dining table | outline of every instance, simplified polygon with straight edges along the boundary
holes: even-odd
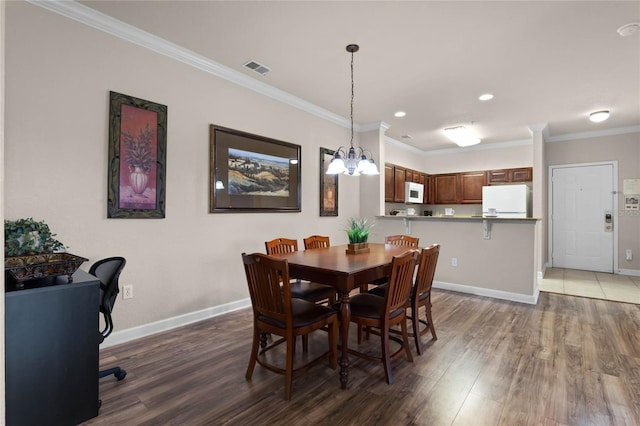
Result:
[[[346,389],[348,381],[348,371],[349,367],[348,346],[350,319],[351,315],[350,302],[350,293],[354,290],[377,279],[389,276],[393,257],[406,252],[409,247],[380,243],[368,243],[369,252],[353,254],[347,253],[347,245],[340,245],[279,254],[274,254],[273,257],[288,260],[290,278],[312,281],[334,287],[340,295],[340,306],[339,311],[341,338],[340,378],[341,388]]]

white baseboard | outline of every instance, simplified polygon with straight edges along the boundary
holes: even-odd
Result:
[[[247,298],[229,303],[193,312],[127,329],[113,332],[99,347],[104,348],[128,342],[133,340],[175,328],[230,312],[252,306],[249,298]]]
[[[630,269],[618,269],[616,273],[618,274],[632,276],[640,276],[640,270]]]
[[[250,298],[237,301],[201,310],[123,330],[114,332],[99,346],[103,349],[161,332],[170,330],[179,327],[251,306]],[[440,282],[434,281],[433,287],[470,294],[495,298],[529,304],[537,304],[538,292],[537,288],[534,295],[527,295],[450,283]]]
[[[438,281],[433,281],[433,288],[448,290],[475,295],[482,296],[529,304],[537,304],[539,293],[539,291],[536,287],[534,294],[530,295],[507,292],[499,290],[490,289],[457,284]]]

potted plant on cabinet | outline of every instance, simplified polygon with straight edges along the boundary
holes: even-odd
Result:
[[[55,234],[51,233],[49,226],[43,221],[38,222],[31,218],[12,220],[5,220],[5,269],[15,280],[18,288],[22,288],[25,280],[49,276],[68,275],[68,282],[72,281],[71,275],[77,270],[80,265],[89,259],[63,252],[66,248],[61,242],[54,238]]]
[[[374,222],[370,222],[365,218],[350,218],[346,230],[349,241],[348,249],[346,250],[347,254],[353,254],[366,253],[370,251],[367,241],[372,227],[374,226]]]

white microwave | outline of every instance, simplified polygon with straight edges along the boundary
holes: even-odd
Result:
[[[411,182],[405,182],[405,203],[416,203],[421,204],[423,203],[424,185],[419,183]]]

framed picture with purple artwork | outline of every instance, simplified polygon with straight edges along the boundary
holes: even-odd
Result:
[[[325,174],[329,165],[333,158],[335,151],[324,148],[320,148],[320,216],[338,216],[338,174],[330,175]]]
[[[165,218],[165,210],[167,107],[167,106],[111,91],[110,96],[108,186],[108,201],[107,218]]]
[[[209,178],[210,196],[210,213],[259,212],[301,212],[301,147],[294,144],[219,126],[211,124],[210,129],[210,174]]]

